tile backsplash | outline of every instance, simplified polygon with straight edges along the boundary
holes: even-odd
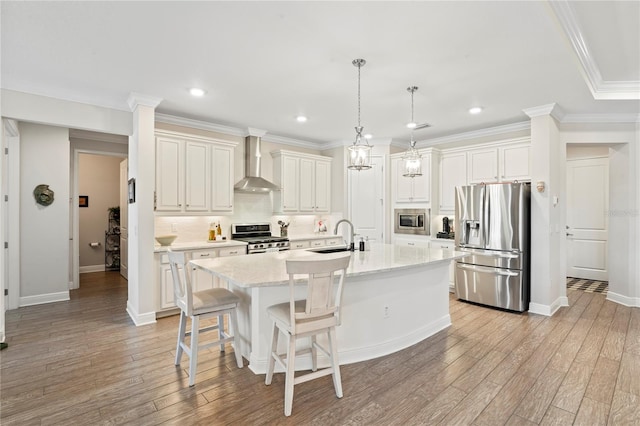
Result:
[[[230,238],[231,224],[236,223],[248,223],[269,222],[272,226],[273,235],[279,235],[280,231],[279,220],[289,224],[288,231],[288,237],[311,235],[318,231],[318,224],[321,220],[326,227],[326,234],[332,234],[335,223],[342,218],[342,214],[302,215],[293,215],[273,214],[271,196],[267,194],[248,194],[236,193],[234,203],[234,214],[229,216],[155,216],[155,235],[178,234],[176,242],[181,243],[207,240],[208,236],[209,223],[220,223],[223,236]]]

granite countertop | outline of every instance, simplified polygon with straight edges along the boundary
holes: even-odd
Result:
[[[248,244],[246,242],[234,240],[224,240],[220,242],[216,240],[215,242],[201,241],[178,243],[174,243],[169,246],[161,246],[157,244],[154,245],[154,253],[162,252],[166,252],[170,248],[176,251],[192,250],[201,249],[212,249],[217,248],[232,247],[245,246]]]
[[[288,280],[285,267],[285,259],[309,257],[315,257],[319,259],[326,259],[330,257],[342,256],[345,252],[326,254],[315,253],[309,250],[293,250],[287,251],[207,259],[202,259],[191,261],[194,265],[207,270],[220,277],[240,287],[246,288],[270,286],[288,285]],[[398,246],[389,244],[373,243],[369,251],[361,251],[351,252],[351,260],[347,273],[347,277],[407,269],[438,263],[448,263],[452,260],[466,256],[466,253],[456,251],[416,247]]]

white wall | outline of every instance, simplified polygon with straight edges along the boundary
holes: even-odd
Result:
[[[20,123],[20,195],[20,259],[21,265],[20,306],[68,299],[69,257],[69,238],[70,234],[69,219],[69,172],[70,156],[68,130],[64,128],[25,123]],[[34,188],[41,184],[47,184],[54,193],[54,202],[46,207],[37,204],[33,195]]]

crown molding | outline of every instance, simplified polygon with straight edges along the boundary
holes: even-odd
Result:
[[[163,123],[203,130],[216,132],[234,136],[238,136],[243,137],[247,136],[247,130],[234,127],[196,120],[159,113],[155,113],[155,120]]]
[[[509,133],[530,129],[530,121],[525,121],[516,123],[488,128],[441,137],[437,138],[421,140],[417,142],[417,145],[424,146],[431,146],[454,142],[458,142],[482,137],[493,136],[497,136]]]
[[[7,118],[2,118],[2,120],[6,134],[10,137],[17,137],[19,136],[19,132],[18,123],[16,120]]]
[[[561,123],[640,123],[640,114],[566,114]]]
[[[155,109],[159,105],[162,100],[162,98],[155,97],[135,92],[130,92],[127,102],[132,112],[140,105],[150,107]]]
[[[568,39],[581,66],[586,83],[590,90],[594,99],[601,100],[640,100],[640,81],[604,81],[596,61],[591,52],[571,6],[569,0],[549,0],[548,2],[566,36]]]
[[[523,112],[531,118],[550,115],[561,123],[565,115],[565,114],[561,108],[555,103],[545,105],[524,109]]]

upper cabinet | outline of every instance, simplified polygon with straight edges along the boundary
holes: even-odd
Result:
[[[468,170],[469,184],[502,182],[515,180],[526,181],[530,180],[530,144],[510,144],[503,146],[470,150],[468,152]]]
[[[409,203],[430,203],[431,199],[431,181],[430,177],[431,163],[431,154],[422,154],[422,175],[411,178],[403,176],[404,171],[403,166],[403,161],[400,155],[392,157],[392,173],[391,177],[392,181],[392,195],[394,204]]]
[[[455,186],[467,185],[467,157],[465,152],[456,152],[454,153],[443,153],[440,162],[440,203],[439,207],[440,211],[455,211]]]
[[[274,191],[274,211],[280,213],[326,213],[330,212],[331,164],[332,158],[283,150],[271,152],[273,159],[273,182],[280,187],[281,191]]]
[[[155,208],[156,212],[170,212],[175,214],[224,213],[233,211],[233,151],[236,143],[165,131],[156,133],[156,177]]]

